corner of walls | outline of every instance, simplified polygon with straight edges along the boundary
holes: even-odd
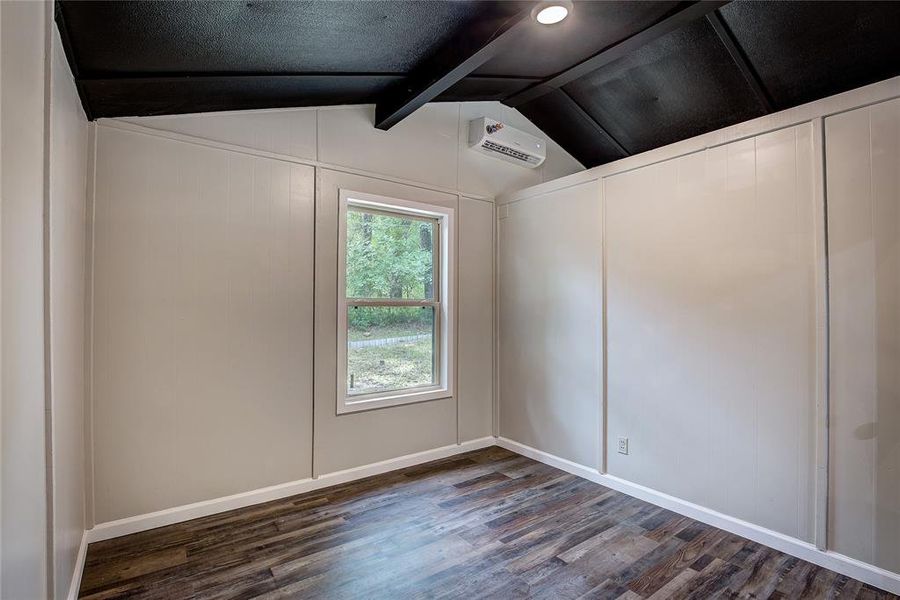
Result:
[[[46,5],[48,31],[46,50],[45,130],[44,285],[45,388],[47,425],[47,461],[48,587],[50,596],[59,600],[66,597],[73,581],[80,576],[78,560],[85,529],[85,469],[84,416],[86,404],[84,378],[85,357],[86,245],[87,230],[89,126],[64,51],[62,41],[52,19],[52,2]]]
[[[900,575],[835,552],[820,550],[812,544],[755,524],[658,491],[600,471],[504,437],[498,437],[497,445],[508,450],[625,494],[770,547],[776,550],[896,594],[900,594]]]
[[[89,531],[86,530],[82,533],[74,565],[74,571],[64,597],[67,600],[78,600],[79,593],[85,565],[87,549],[89,541]]]
[[[85,509],[84,513],[86,531],[95,525],[94,498],[93,403],[93,331],[94,309],[94,234],[95,212],[97,143],[97,122],[89,122],[88,129],[87,166],[85,216],[85,288],[84,333],[84,447]]]
[[[638,440],[637,449],[647,448],[643,442],[653,438],[647,434],[646,421],[652,414],[660,414],[651,407],[643,415],[630,416],[631,422],[610,423],[611,432],[601,431],[600,438],[605,451],[609,452],[611,462],[610,475],[606,474],[604,465],[594,474],[593,464],[581,459],[577,474],[588,477],[615,488],[613,484],[619,485],[622,491],[758,541],[785,552],[885,589],[896,592],[900,590],[900,573],[886,570],[893,565],[887,560],[873,560],[866,554],[855,549],[847,541],[861,541],[874,547],[873,540],[895,540],[899,538],[890,535],[890,529],[884,525],[896,526],[896,519],[890,520],[890,512],[885,512],[886,519],[880,528],[878,522],[868,514],[868,521],[844,517],[845,528],[843,545],[837,540],[833,530],[835,509],[827,498],[829,476],[832,480],[835,474],[835,465],[828,466],[827,460],[829,452],[834,452],[834,448],[829,448],[828,439],[834,439],[834,429],[829,435],[828,426],[835,427],[835,421],[828,419],[826,411],[833,411],[839,398],[829,398],[828,385],[835,386],[834,375],[828,373],[828,336],[836,333],[829,325],[831,311],[835,311],[834,298],[829,298],[828,289],[836,284],[835,274],[826,270],[826,261],[831,261],[831,270],[836,256],[833,250],[826,253],[826,226],[828,231],[828,244],[835,243],[835,224],[826,225],[824,138],[824,127],[830,122],[836,126],[838,121],[861,120],[855,131],[844,132],[846,146],[846,136],[852,137],[852,148],[844,148],[842,154],[831,160],[829,156],[828,167],[839,165],[846,176],[852,165],[873,156],[867,135],[877,131],[896,142],[896,135],[892,139],[888,123],[899,124],[896,98],[900,95],[900,76],[654,150],[499,198],[498,212],[532,204],[539,196],[554,194],[589,180],[599,180],[608,186],[604,192],[615,192],[622,199],[624,178],[633,178],[641,168],[663,168],[668,160],[685,160],[685,168],[696,167],[697,154],[709,152],[715,162],[731,157],[738,161],[742,152],[756,152],[757,140],[763,140],[767,154],[767,169],[759,169],[760,177],[755,170],[746,178],[747,181],[763,181],[768,186],[760,197],[773,197],[776,192],[770,179],[777,142],[785,147],[780,156],[783,163],[789,157],[796,162],[796,167],[790,163],[782,170],[794,177],[802,177],[803,188],[789,186],[780,193],[805,199],[803,204],[796,213],[803,215],[802,228],[804,239],[810,240],[801,245],[804,248],[802,267],[808,273],[809,294],[804,291],[801,296],[810,302],[803,301],[802,308],[805,311],[797,321],[809,324],[810,335],[815,337],[814,343],[805,333],[798,336],[798,343],[813,345],[805,351],[809,358],[808,365],[815,368],[816,372],[809,377],[812,385],[804,379],[805,390],[809,390],[809,397],[801,405],[791,407],[801,416],[802,427],[808,428],[802,434],[807,437],[798,453],[800,471],[803,472],[801,490],[797,493],[781,493],[789,487],[780,483],[776,487],[783,500],[787,496],[788,502],[782,504],[788,510],[780,511],[771,509],[771,498],[767,495],[766,500],[770,502],[768,513],[761,515],[755,505],[740,505],[740,510],[723,503],[721,496],[710,496],[712,501],[701,496],[689,495],[684,490],[691,487],[684,483],[690,478],[676,472],[663,484],[645,477],[637,477],[633,469],[638,466],[646,472],[647,466],[660,464],[659,457],[675,453],[656,450],[643,453],[655,458],[641,465],[640,454],[635,452],[635,430],[639,428],[633,424],[642,423],[643,442]],[[623,257],[636,255],[636,251],[623,245],[629,239],[635,244],[633,232],[629,235],[621,224],[647,226],[646,214],[659,216],[660,212],[648,209],[645,205],[643,214],[639,208],[632,213],[623,213],[623,207],[630,203],[621,200],[609,208],[618,207],[613,232],[616,238],[610,237],[610,241],[616,241],[617,253],[610,253],[610,257],[616,257],[616,266],[609,273],[618,273],[618,290],[629,289],[629,294],[618,294],[617,306],[619,315],[617,344],[612,344],[619,349],[617,361],[630,354],[622,342],[627,332],[623,334],[622,319],[628,316],[628,310],[643,305],[635,298],[636,281],[623,279]],[[845,413],[840,421],[845,429],[845,438],[853,444],[851,452],[871,453],[862,457],[859,454],[855,458],[845,454],[840,458],[845,472],[845,487],[848,470],[854,476],[859,472],[861,480],[867,477],[871,488],[872,473],[863,473],[863,465],[874,473],[870,458],[872,450],[866,450],[866,444],[873,444],[869,439],[857,439],[846,432],[871,419],[864,410],[857,420]],[[535,447],[528,450],[543,457],[534,457],[546,461],[555,460],[549,463],[567,469],[572,463],[559,457],[576,458],[546,444],[544,439],[530,438],[518,431],[510,431],[507,427],[500,430],[500,435],[515,438],[516,441],[500,438],[502,444],[529,444]],[[829,183],[827,212],[838,208],[840,199],[856,210],[871,210],[871,198],[867,199],[865,193],[855,191],[845,183],[841,191]],[[764,412],[770,421],[761,430],[766,434],[778,431],[773,437],[775,441],[797,438],[796,432],[783,436],[785,429],[778,430],[782,423],[791,422],[785,417],[784,406],[778,405],[778,412],[767,406]],[[850,265],[855,278],[853,281],[859,281],[860,271],[871,269],[871,263],[860,267],[860,262],[871,261],[874,254],[858,253],[858,245],[846,244],[842,267]],[[763,442],[760,447],[766,447],[770,464],[759,471],[769,476],[779,470],[778,475],[788,479],[792,476],[781,468],[773,468],[771,461],[782,461],[785,453],[780,449],[776,450],[772,439]],[[631,436],[632,458],[620,456],[617,462],[615,443],[610,443],[609,437],[615,437],[617,432]],[[874,238],[862,229],[865,226],[871,227],[872,220],[844,215],[845,218],[853,220],[853,240],[872,240]],[[678,411],[667,414],[666,427],[687,430],[686,422],[675,412],[685,413],[685,407],[678,403]],[[871,503],[865,494],[855,498],[844,491],[842,502],[846,504],[856,502],[870,512],[879,503]],[[788,515],[795,505],[805,506],[806,514],[800,514],[796,526],[783,527],[784,515]],[[846,361],[842,370],[845,380],[852,368],[870,369],[871,361],[860,361],[859,352],[851,352],[854,363],[848,368]],[[865,189],[881,189],[883,202],[895,197],[889,195],[896,190],[889,185],[870,186],[867,179],[862,186]],[[866,402],[864,393],[848,394],[844,389],[845,405],[860,405]],[[878,127],[872,127],[861,112],[883,111]],[[782,218],[773,209],[785,204],[783,200],[766,207],[780,226],[791,221]],[[619,361],[617,369],[611,369],[620,373],[611,379],[619,378],[618,382],[610,382],[622,392],[623,363]],[[877,144],[882,157],[888,157],[897,145]],[[503,304],[507,315],[511,308],[506,302],[515,302],[515,296],[521,289],[512,289]],[[740,283],[745,289],[759,290],[760,286],[743,277]],[[872,167],[856,168],[859,173],[866,173],[870,179],[877,177]],[[655,178],[648,176],[662,190],[672,190],[673,196],[677,191],[675,187],[661,184]],[[808,193],[815,198],[807,205],[805,192],[797,194],[792,189],[813,189]],[[829,131],[828,139],[833,149],[837,147],[838,136]],[[733,435],[734,428],[718,427],[718,435]],[[504,236],[498,235],[498,244],[510,244],[510,231]],[[718,490],[725,489],[727,477],[716,477]],[[623,471],[622,460],[633,462],[632,472]],[[852,297],[852,301],[866,304],[868,297]],[[701,456],[694,446],[686,452],[687,455]],[[670,226],[673,220],[656,223],[661,229]],[[749,497],[748,494],[731,494],[731,497],[743,500]],[[843,293],[836,297],[851,303],[851,296]],[[691,320],[692,335],[697,335],[696,320]],[[607,226],[606,199],[604,199],[604,227]],[[505,332],[498,332],[497,339],[511,337]],[[737,169],[730,169],[729,173],[736,178],[740,176]],[[871,335],[875,330],[866,322],[866,332]],[[719,251],[708,252],[709,256],[725,256]],[[647,197],[659,198],[659,193],[643,193]],[[746,228],[746,222],[734,221],[739,228]],[[812,169],[799,168],[812,160]],[[498,214],[498,226],[503,227],[502,214]],[[861,314],[859,310],[845,310],[847,314]],[[505,386],[499,391],[502,396],[510,391]],[[746,252],[740,256],[742,265],[747,260]],[[865,533],[866,526],[880,534]],[[538,235],[541,229],[531,229],[531,235]],[[606,409],[605,393],[601,399],[604,411]],[[880,235],[885,236],[888,229],[881,228]],[[605,337],[607,331],[606,323],[601,328]],[[868,489],[864,483],[854,489]],[[811,434],[816,438],[814,445],[809,440]],[[527,199],[523,204],[507,204]],[[733,235],[726,243],[734,245]],[[845,324],[842,335],[849,335]],[[605,296],[602,303],[605,311],[607,304]],[[607,375],[604,370],[602,380],[606,383]],[[601,284],[605,295],[607,282]],[[498,283],[504,274],[498,271]],[[603,242],[606,243],[607,231],[604,231]],[[603,349],[610,343],[603,339]],[[841,282],[848,287],[849,278]],[[704,223],[712,213],[707,211]],[[647,273],[633,268],[631,272]],[[814,415],[804,407],[816,410]],[[800,368],[787,370],[800,373]],[[605,260],[607,252],[604,245],[603,255]],[[658,427],[650,431],[651,434],[659,431]],[[828,511],[830,523],[824,518]],[[684,220],[696,224],[696,219]],[[742,441],[738,446],[750,446]],[[888,159],[884,158],[883,166],[888,164]],[[671,386],[667,386],[667,392],[671,394]],[[696,264],[684,259],[685,264]],[[602,272],[607,273],[605,262]],[[754,362],[753,360],[745,361],[746,365]],[[856,252],[845,251],[852,247]],[[696,243],[696,236],[689,236]],[[723,231],[715,227],[711,231]],[[883,247],[890,247],[889,243],[884,243]],[[874,348],[873,344],[868,344],[867,348]],[[657,290],[657,305],[660,297]],[[850,347],[844,343],[841,348]],[[857,380],[862,381],[864,377],[858,377]],[[631,398],[641,394],[631,394]],[[859,109],[860,115],[854,115]],[[749,164],[755,164],[755,158]],[[641,189],[650,189],[648,185]],[[759,377],[750,377],[759,381]],[[850,227],[844,222],[843,227]],[[772,396],[770,391],[765,396]]]

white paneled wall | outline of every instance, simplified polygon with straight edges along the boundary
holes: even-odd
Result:
[[[458,326],[457,359],[458,379],[457,390],[459,405],[459,441],[473,440],[492,435],[492,403],[484,402],[485,396],[492,396],[494,365],[494,233],[494,204],[460,196],[458,218]]]
[[[205,140],[221,142],[247,148],[308,160],[316,160],[318,155],[317,146],[317,111],[313,109],[289,110],[248,111],[132,118],[121,120],[155,129],[178,133]]]
[[[602,221],[598,182],[592,181],[531,198],[501,208],[498,223],[499,246],[500,342],[499,385],[500,389],[500,435],[583,465],[599,467],[601,375],[601,327]]]
[[[517,111],[498,102],[428,103],[387,132],[373,128],[374,109],[372,105],[133,118],[121,120],[142,126],[287,156],[425,184],[429,186],[486,199],[583,170],[582,166],[557,144],[548,138],[548,155],[544,165],[535,169],[528,169],[480,154],[468,148],[468,122],[485,115],[544,138],[548,137]]]
[[[51,374],[52,446],[54,598],[61,599],[68,595],[85,527],[85,445],[84,441],[85,375],[85,304],[87,211],[86,192],[88,141],[88,126],[58,33],[54,31],[51,73],[49,250],[50,366]]]
[[[804,124],[609,177],[605,180],[608,388],[608,473],[806,541],[812,541],[815,391],[814,200],[811,126]],[[618,454],[616,444],[618,436],[629,438],[629,455]]]
[[[319,110],[319,160],[325,163],[358,168],[365,171],[425,182],[450,190],[457,190],[458,156],[458,105],[454,103],[428,104],[386,132],[373,127],[375,106],[360,106]],[[478,194],[482,190],[463,190]]]
[[[900,590],[900,98],[900,77],[685,141],[500,198],[498,209],[501,437],[550,462],[893,592]],[[596,262],[583,240],[603,237],[603,269],[582,269],[579,280],[561,267]],[[589,389],[574,390],[574,381],[603,376],[604,390],[591,402]],[[595,439],[603,444],[599,473],[590,454]],[[602,426],[595,432],[582,424],[595,422],[601,408]],[[628,438],[628,454],[618,453],[618,438]],[[544,287],[568,286],[559,297]],[[606,364],[592,348],[599,338]],[[579,317],[582,333],[571,334]],[[602,324],[591,316],[606,311]]]
[[[131,120],[151,128],[105,122],[98,127],[93,262],[93,417],[94,522],[102,523],[362,466],[491,436],[493,396],[493,248],[494,206],[491,198],[470,198],[442,188],[455,187],[461,130],[458,104],[444,104],[422,110],[389,133],[373,130],[369,106]],[[457,257],[458,310],[456,396],[439,400],[339,416],[335,414],[336,350],[337,203],[341,188],[444,205],[457,210],[459,251]],[[516,173],[539,178],[540,173],[474,154],[479,159],[471,167],[501,174],[492,184],[515,185]],[[293,162],[319,158],[354,169],[357,173]],[[389,177],[427,182],[406,185]]]
[[[825,119],[829,231],[831,335],[831,480],[830,534],[834,550],[896,572],[900,572],[900,100],[892,100]]]
[[[50,596],[48,571],[51,565],[47,552],[47,510],[45,425],[44,268],[43,231],[46,150],[45,141],[45,54],[50,15],[44,2],[0,2],[0,161],[0,335],[0,512],[0,597],[7,599],[36,599]]]
[[[94,248],[93,464],[96,521],[103,522],[304,478],[311,476],[312,376],[313,212],[314,168],[101,127],[98,131]]]

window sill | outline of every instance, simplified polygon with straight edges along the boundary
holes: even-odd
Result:
[[[369,397],[354,398],[350,397],[338,403],[337,410],[338,415],[416,403],[452,398],[452,391],[444,387],[435,389],[430,388],[425,390],[391,393]]]

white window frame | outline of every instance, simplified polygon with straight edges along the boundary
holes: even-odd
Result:
[[[339,195],[337,346],[337,414],[341,414],[441,399],[452,397],[455,349],[454,308],[454,263],[451,242],[454,238],[454,208],[341,189]],[[346,298],[346,281],[347,213],[350,206],[403,216],[423,217],[437,220],[439,233],[436,248],[435,270],[439,276],[434,280],[435,296],[434,301],[383,299],[369,299],[358,301]],[[435,364],[437,384],[430,386],[349,396],[347,383],[348,335],[347,310],[352,305],[385,306],[435,306]]]

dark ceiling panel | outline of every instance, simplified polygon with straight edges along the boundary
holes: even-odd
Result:
[[[107,117],[126,116],[142,116],[266,108],[372,103],[378,95],[400,76],[293,76],[220,77],[82,80],[84,93],[95,115]]]
[[[475,71],[476,74],[534,77],[549,77],[642,30],[668,15],[686,2],[670,1],[648,1],[644,2],[624,1],[593,1],[575,2],[570,17],[558,24],[549,27],[533,23],[530,31],[517,45],[514,51],[496,57]]]
[[[499,101],[526,88],[536,82],[538,79],[527,78],[476,76],[471,76],[465,78],[437,97],[436,101],[487,101],[492,100]]]
[[[734,2],[721,9],[721,14],[775,102],[776,108],[783,109],[881,80],[900,74],[900,3],[896,2]]]
[[[555,90],[518,107],[519,111],[570,153],[587,168],[622,158],[626,155],[617,148],[615,143],[596,129],[596,124],[585,114],[560,90]]]
[[[638,51],[563,87],[594,119],[632,154],[644,151],[762,115],[764,111],[739,70],[707,21],[703,19],[656,40]]]
[[[472,21],[498,9],[498,4],[473,1],[299,1],[155,2],[133,1],[89,2],[65,0],[60,5],[82,75],[95,76],[122,73],[291,73],[324,72],[405,73]]]

